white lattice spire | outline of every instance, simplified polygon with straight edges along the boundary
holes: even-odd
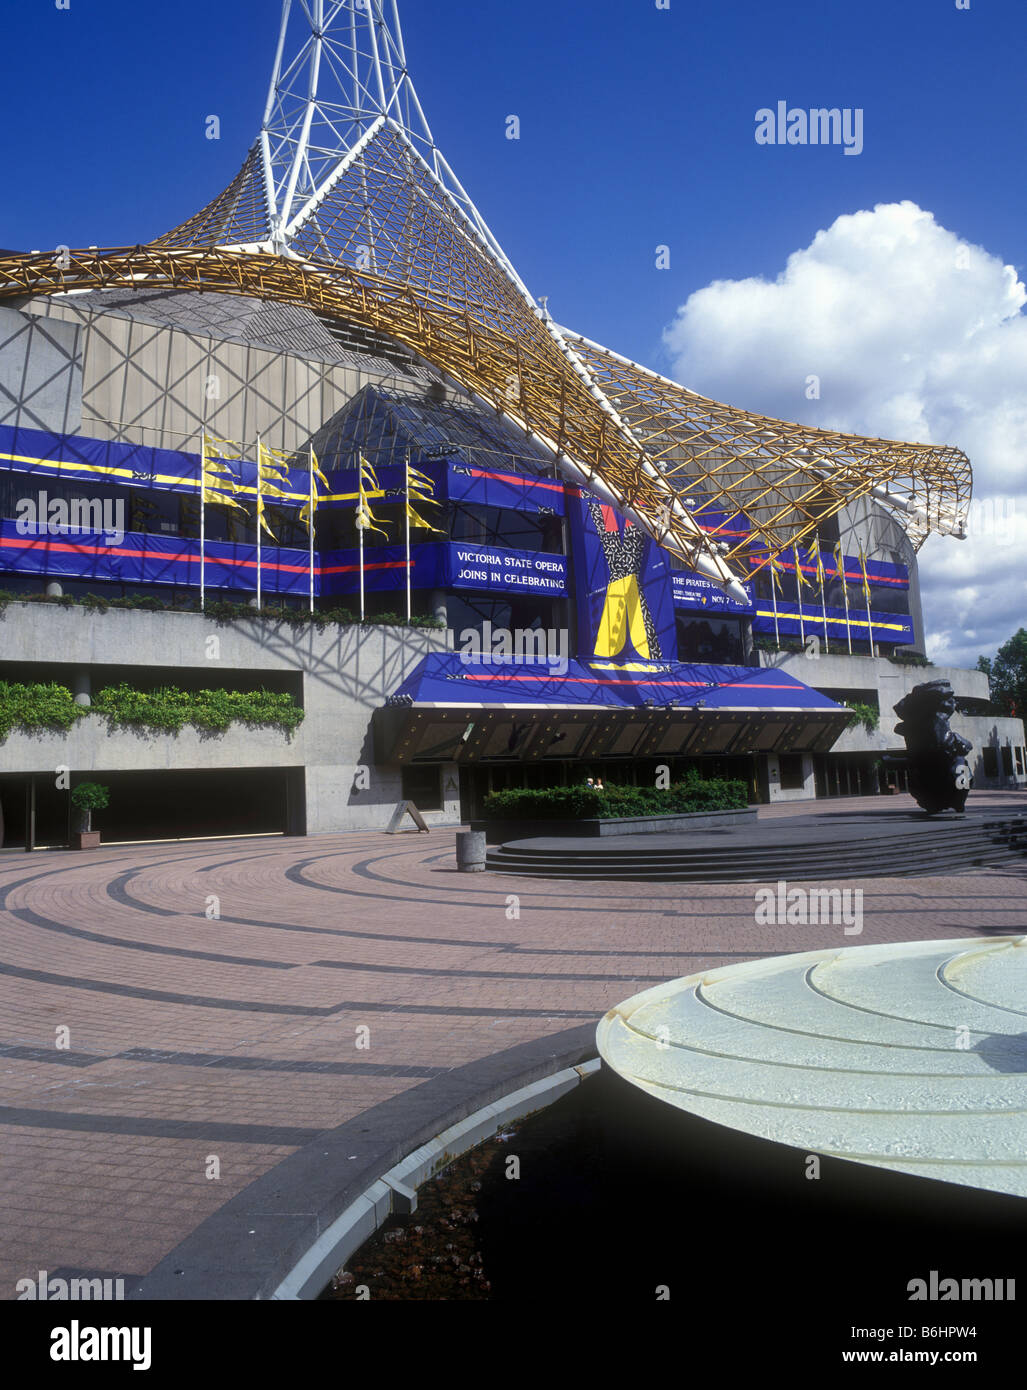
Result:
[[[282,252],[374,136],[389,127],[407,140],[416,158],[423,161],[446,194],[515,279],[513,268],[436,144],[408,71],[396,0],[283,0],[281,26],[259,143],[271,243]]]

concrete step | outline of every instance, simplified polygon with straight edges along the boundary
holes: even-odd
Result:
[[[933,835],[922,831],[828,840],[820,843],[717,844],[691,848],[687,845],[650,849],[642,842],[636,847],[608,848],[598,839],[594,848],[565,848],[558,840],[549,845],[522,847],[515,842],[490,850],[485,864],[494,872],[576,880],[687,882],[765,882],[780,879],[850,878],[878,876],[935,876],[969,869],[1003,865],[1027,857],[1027,817],[1017,814],[1009,817],[952,826],[939,826]]]

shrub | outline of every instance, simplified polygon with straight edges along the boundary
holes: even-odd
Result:
[[[90,782],[84,782],[77,785],[71,792],[71,802],[78,810],[86,812],[105,809],[109,805],[110,797],[110,790],[106,785]]]
[[[846,707],[852,711],[852,716],[849,722],[849,727],[859,724],[868,732],[873,732],[878,729],[880,721],[879,709],[875,705],[854,701],[846,703]]]
[[[929,661],[927,657],[917,652],[904,649],[897,649],[889,655],[888,660],[894,664],[902,666],[924,667],[932,666],[933,662]]]
[[[224,733],[233,722],[242,722],[251,727],[279,727],[290,735],[304,719],[304,712],[289,694],[266,691],[245,692],[222,690],[203,690],[188,692],[171,687],[144,692],[122,684],[102,689],[93,701],[92,712],[106,716],[112,727],[144,728],[177,734],[185,724],[213,733]]]
[[[15,726],[29,732],[40,730],[66,731],[88,711],[75,704],[70,689],[57,683],[14,683],[0,682],[0,739],[5,738]]]
[[[615,784],[600,790],[583,785],[542,789],[512,789],[491,793],[485,800],[485,816],[490,819],[527,819],[556,820],[598,818],[622,819],[637,816],[665,815],[744,808],[748,803],[748,789],[742,780],[704,779],[694,771],[666,790]]]
[[[144,692],[123,684],[102,689],[87,708],[75,704],[70,689],[60,684],[20,684],[0,682],[0,741],[13,729],[68,731],[77,719],[93,714],[107,717],[111,728],[120,727],[178,733],[186,723],[212,733],[224,733],[234,721],[253,727],[277,727],[291,735],[304,719],[304,712],[289,694],[266,691],[244,692],[221,690],[182,691],[173,687]]]

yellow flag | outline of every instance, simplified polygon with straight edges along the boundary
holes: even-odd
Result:
[[[859,546],[859,554],[862,576],[862,585],[867,604],[869,605],[871,601],[871,596],[867,571],[865,555],[861,543]]]
[[[264,505],[262,497],[258,497],[257,514],[260,528],[268,534],[277,546],[277,539],[272,531],[265,518],[264,513]]]
[[[440,534],[446,534],[440,528],[433,526],[421,518],[411,506],[407,504],[406,509],[406,513],[410,521],[411,526],[428,530]]]
[[[360,456],[359,460],[360,468],[359,474],[361,490],[365,482],[369,483],[372,490],[379,492],[380,488],[374,468],[369,461]]]
[[[359,494],[356,521],[359,530],[375,530],[384,535],[388,538],[388,532],[380,525],[368,506],[365,482],[370,483],[372,492],[381,491],[374,469],[370,463],[360,456],[359,486]]]
[[[229,496],[210,487],[203,487],[203,500],[209,504],[214,504],[237,508],[245,513],[246,508]]]
[[[363,502],[358,505],[356,516],[356,525],[361,530],[375,530],[388,538],[388,532],[381,526],[377,524],[378,519],[374,517],[369,508]]]
[[[408,469],[408,477],[412,486],[421,489],[425,489],[429,492],[433,492],[435,487],[434,481],[426,475],[422,473],[411,465]]]
[[[809,549],[809,554],[815,559],[817,572],[818,583],[823,590],[825,579],[825,575],[822,556],[819,543],[819,536],[815,534],[811,545]]]
[[[809,588],[811,587],[808,580],[802,570],[801,563],[797,548],[793,546],[793,557],[798,585]]]
[[[316,456],[311,449],[310,456],[311,466],[313,473],[324,485],[326,490],[330,491],[330,483],[320,467]]]

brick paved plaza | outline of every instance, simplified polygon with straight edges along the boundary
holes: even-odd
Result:
[[[254,1188],[253,1252],[226,1250],[202,1272],[210,1296],[251,1295],[262,1263],[335,1195],[378,1176],[383,1131],[401,1152],[475,1106],[475,1084],[496,1095],[588,1052],[595,1024],[608,1007],[650,984],[710,966],[770,954],[857,943],[834,926],[755,926],[753,885],[571,884],[455,872],[453,831],[428,836],[379,834],[170,843],[0,857],[4,939],[0,958],[3,1202],[0,1285],[4,1298],[39,1270],[124,1276],[129,1287],[173,1297],[177,1248],[245,1189],[280,1166],[294,1179]],[[946,877],[866,880],[862,944],[1027,931],[1025,875],[1018,867]],[[297,1210],[296,1160],[302,1154],[316,1191]],[[973,804],[1020,808],[1023,794],[981,793]],[[760,815],[811,814],[810,803],[762,809]],[[847,808],[836,800],[815,808],[827,814]]]

